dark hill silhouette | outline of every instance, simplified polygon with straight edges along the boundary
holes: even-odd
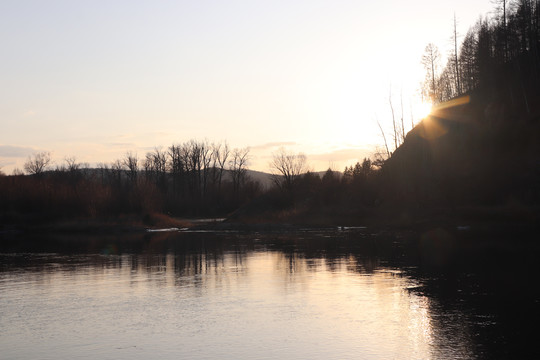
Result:
[[[538,210],[540,203],[540,118],[531,112],[526,114],[503,110],[511,108],[508,102],[492,98],[488,92],[479,89],[470,94],[441,103],[433,109],[432,113],[411,130],[402,143],[380,169],[346,176],[342,174],[325,181],[305,175],[296,185],[294,194],[272,189],[237,211],[229,218],[233,221],[297,223],[320,225],[329,224],[348,225],[364,225],[368,224],[418,226],[423,223],[445,223],[498,222],[502,221],[533,223],[540,219]]]
[[[540,118],[531,113],[518,118],[512,113],[503,111],[509,106],[503,101],[490,101],[485,92],[478,91],[474,94],[465,96],[439,105],[409,133],[403,143],[381,169],[381,197],[384,203],[395,208],[422,209],[446,208],[449,212],[482,207],[498,208],[507,213],[520,209],[519,216],[524,219],[530,216],[540,202]]]

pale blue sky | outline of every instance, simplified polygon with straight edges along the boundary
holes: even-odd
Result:
[[[457,15],[461,36],[483,14],[487,14],[493,7],[489,0],[454,1],[443,4],[433,1],[284,1],[48,1],[2,0],[0,4],[0,83],[0,165],[5,173],[22,166],[29,153],[50,150],[57,164],[67,155],[92,164],[113,161],[130,150],[143,157],[146,151],[156,146],[165,147],[192,139],[215,141],[227,140],[231,147],[251,147],[251,168],[266,171],[271,154],[283,143],[289,150],[305,152],[314,170],[322,170],[331,165],[338,170],[372,153],[375,146],[383,143],[374,117],[385,123],[389,122],[388,95],[391,83],[396,103],[403,88],[406,115],[410,113],[409,104],[419,102],[414,94],[424,76],[419,60],[428,42],[436,43],[444,55],[450,50],[454,11]]]

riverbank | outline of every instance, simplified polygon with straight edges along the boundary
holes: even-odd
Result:
[[[371,233],[401,233],[405,232],[424,233],[437,229],[443,229],[447,232],[474,233],[489,233],[496,231],[509,233],[534,234],[540,232],[540,212],[537,208],[484,207],[420,209],[381,208],[375,209],[356,209],[358,210],[331,208],[297,208],[278,212],[253,215],[247,213],[235,214],[225,218],[208,218],[200,219],[177,218],[165,214],[123,215],[105,218],[81,218],[48,220],[34,216],[21,216],[14,221],[0,223],[0,235],[21,233],[109,234],[142,233],[156,231],[230,231],[253,232],[287,232],[306,228],[365,229]]]
[[[63,233],[112,234],[133,233],[144,232],[148,229],[175,228],[186,228],[194,226],[195,222],[185,219],[177,218],[164,214],[155,213],[140,215],[133,214],[127,215],[120,215],[113,217],[79,218],[57,219],[45,220],[37,215],[20,215],[7,221],[0,223],[0,234],[31,233]]]

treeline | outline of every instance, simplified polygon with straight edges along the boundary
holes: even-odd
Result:
[[[513,1],[496,1],[496,14],[492,19],[482,18],[470,29],[459,45],[455,27],[453,34],[454,45],[445,67],[440,70],[437,65],[441,55],[434,44],[428,45],[422,58],[426,73],[423,91],[436,104],[431,115],[408,133],[404,142],[382,166],[379,176],[380,200],[388,206],[400,207],[410,212],[416,209],[445,209],[451,212],[460,209],[496,208],[515,213],[524,219],[535,212],[540,202],[540,81],[540,2],[519,0]],[[464,95],[463,101],[451,101]]]
[[[142,158],[131,152],[109,164],[101,164],[95,168],[89,168],[87,164],[76,163],[75,158],[66,158],[64,163],[52,170],[50,153],[44,152],[30,156],[24,166],[27,175],[17,172],[11,176],[0,176],[0,209],[6,221],[21,214],[33,215],[42,220],[63,217],[109,217],[121,214],[140,214],[163,213],[187,216],[213,216],[226,214],[259,194],[262,190],[261,184],[250,179],[247,175],[249,149],[230,148],[226,143],[213,143],[192,140],[184,143],[171,146],[165,150],[156,147]]]
[[[64,218],[106,218],[113,219],[123,214],[134,214],[141,217],[161,213],[184,217],[227,216],[250,202],[256,205],[243,208],[255,215],[271,216],[286,213],[292,209],[324,209],[369,207],[375,205],[377,194],[376,168],[369,159],[346,168],[344,172],[328,170],[323,175],[309,171],[306,155],[290,153],[282,149],[275,153],[271,164],[273,185],[268,188],[248,176],[249,149],[230,149],[227,143],[213,143],[192,140],[181,144],[169,146],[166,150],[157,147],[140,158],[130,151],[123,157],[110,163],[91,168],[86,164],[78,163],[74,157],[67,158],[53,169],[50,155],[47,151],[30,156],[24,166],[26,175],[18,172],[10,176],[0,176],[0,223],[15,223],[23,221],[47,222]]]
[[[426,79],[424,85],[424,94],[432,98],[434,103],[446,101],[466,93],[470,93],[477,89],[481,88],[485,96],[492,99],[506,102],[514,110],[532,112],[538,101],[540,78],[540,5],[538,1],[524,0],[509,1],[505,0],[498,0],[496,4],[495,15],[492,19],[482,18],[468,31],[459,45],[455,26],[453,36],[454,48],[449,55],[447,64],[439,72],[437,63],[441,57],[435,44],[429,44],[426,48],[422,61],[426,69]]]
[[[380,184],[379,178],[380,168],[367,158],[353,166],[346,167],[343,172],[330,169],[323,173],[317,173],[307,170],[306,157],[302,154],[287,152],[282,149],[274,154],[271,165],[274,185],[248,204],[232,214],[232,220],[261,223],[272,222],[288,222],[315,225],[328,225],[338,222],[342,224],[347,223],[353,224],[362,221],[362,216],[368,213],[379,204]]]
[[[141,184],[154,187],[159,195],[160,202],[164,210],[171,213],[194,215],[223,213],[235,208],[260,192],[260,184],[254,182],[246,176],[249,157],[249,149],[229,148],[228,143],[210,143],[206,141],[199,141],[191,140],[184,143],[170,146],[166,151],[157,148],[147,153],[142,160],[132,153],[127,153],[124,158],[116,161],[109,167],[105,165],[99,167],[99,171],[112,186],[118,189],[135,189]]]

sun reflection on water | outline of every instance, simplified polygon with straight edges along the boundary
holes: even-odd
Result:
[[[451,355],[452,331],[440,337],[433,321],[433,304],[427,297],[414,290],[419,284],[398,270],[384,267],[372,260],[355,256],[309,257],[297,252],[236,250],[217,253],[180,253],[96,256],[75,260],[61,258],[34,271],[2,272],[0,282],[0,328],[7,333],[0,345],[19,357],[27,357],[42,352],[60,357],[71,356],[91,358],[89,354],[78,354],[79,347],[92,341],[93,356],[143,358],[158,356],[162,358],[205,356],[213,358],[251,358],[258,357],[304,359],[353,358],[403,359],[432,357],[435,348],[438,354]],[[22,332],[29,332],[31,337],[19,337]],[[112,340],[116,350],[110,353]]]

